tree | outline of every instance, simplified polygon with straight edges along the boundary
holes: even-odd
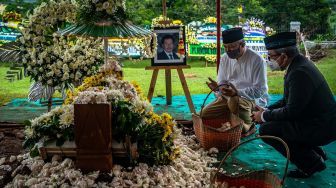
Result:
[[[129,18],[134,23],[140,25],[151,25],[151,22],[153,18],[158,17],[161,13],[162,15],[161,1],[155,0],[141,0],[143,1],[135,0],[129,0],[127,1],[126,2],[126,7]]]
[[[330,28],[328,23],[329,17],[331,14],[331,10],[328,3],[324,0],[299,0],[301,1],[293,0],[282,0],[272,1],[271,3],[267,0],[260,0],[260,4],[266,9],[266,11],[263,18],[268,25],[270,25],[278,30],[288,30],[289,24],[292,21],[300,21],[302,30],[306,33],[311,34],[327,33]]]
[[[167,11],[167,15],[169,18],[182,20],[184,24],[196,20],[202,20],[206,17],[210,16],[214,16],[216,14],[215,10],[215,6],[212,5],[213,0],[166,0]],[[162,0],[146,0],[142,1],[134,0],[128,0],[126,6],[127,4],[127,11],[130,16],[129,16],[132,21],[137,24],[144,25],[150,25],[153,18],[157,17],[163,13],[162,6]]]
[[[167,4],[168,11],[167,12],[168,17],[181,20],[186,24],[192,21],[200,21],[209,16],[215,16],[216,12],[215,10],[215,6],[211,6],[211,1],[207,0],[169,0]]]
[[[300,21],[302,30],[306,33],[322,34],[330,31],[330,23],[334,23],[336,19],[335,13],[331,18],[332,12],[331,7],[336,9],[336,0],[279,0],[275,1],[263,0],[221,0],[222,23],[225,24],[237,25],[239,22],[239,16],[241,16],[241,23],[244,23],[244,20],[251,17],[255,17],[264,20],[266,24],[274,28],[278,31],[289,31],[289,23],[292,21]],[[209,16],[216,16],[216,0],[167,0],[167,16],[173,19],[180,19],[184,24],[194,21],[200,21]],[[150,25],[152,19],[162,14],[162,0],[146,0],[142,1],[134,0],[128,0],[127,5],[128,11],[130,15],[130,19],[137,24],[144,25]],[[243,6],[243,12],[239,15],[237,8],[241,5]]]

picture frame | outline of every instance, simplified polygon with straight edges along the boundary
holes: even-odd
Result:
[[[157,36],[157,53],[152,59],[151,65],[154,66],[169,66],[186,65],[186,58],[187,54],[186,53],[185,34],[185,30],[184,26],[178,27],[174,26],[176,27],[163,28],[155,27],[153,31]],[[179,45],[183,47],[183,50],[179,49]]]

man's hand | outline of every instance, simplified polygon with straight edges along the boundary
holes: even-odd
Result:
[[[217,86],[218,88],[218,86],[217,82],[212,79],[209,77],[208,78],[210,82],[206,82],[206,83],[211,90],[214,91],[215,89],[218,90]]]
[[[252,112],[252,116],[251,116],[254,122],[258,123],[262,123],[263,122],[261,118],[262,112],[266,110],[265,109],[261,107],[257,106],[256,105],[256,109],[259,111]]]
[[[239,95],[238,94],[238,92],[234,85],[231,83],[229,83],[223,87],[221,87],[221,92],[223,95],[231,97]]]

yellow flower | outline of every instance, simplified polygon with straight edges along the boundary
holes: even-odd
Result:
[[[139,95],[141,99],[146,99],[146,98],[143,93],[142,89],[139,84],[135,81],[133,81],[135,80],[131,81],[131,83],[136,90],[136,91],[138,95],[138,97]]]
[[[182,25],[182,21],[180,20],[173,20],[173,24],[176,25]]]
[[[169,157],[170,160],[174,160],[179,156],[181,152],[179,147],[176,147],[176,149],[175,147]]]
[[[75,95],[76,97],[78,93],[78,89],[73,90],[75,91],[68,90],[66,94],[65,104],[71,104],[73,101],[75,97]]]
[[[168,120],[172,120],[172,118],[168,113],[164,113],[161,115],[164,119]]]
[[[204,22],[207,23],[216,23],[217,21],[216,17],[206,17],[208,18],[204,19]]]

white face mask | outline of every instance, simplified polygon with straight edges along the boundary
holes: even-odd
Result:
[[[267,62],[267,63],[272,71],[280,71],[281,69],[281,68],[277,62],[277,60],[270,59],[272,60],[268,61]]]
[[[278,60],[279,60],[281,56],[279,57],[275,60],[271,59],[272,60],[267,61],[268,66],[270,67],[272,71],[281,71],[281,67],[279,65]]]

